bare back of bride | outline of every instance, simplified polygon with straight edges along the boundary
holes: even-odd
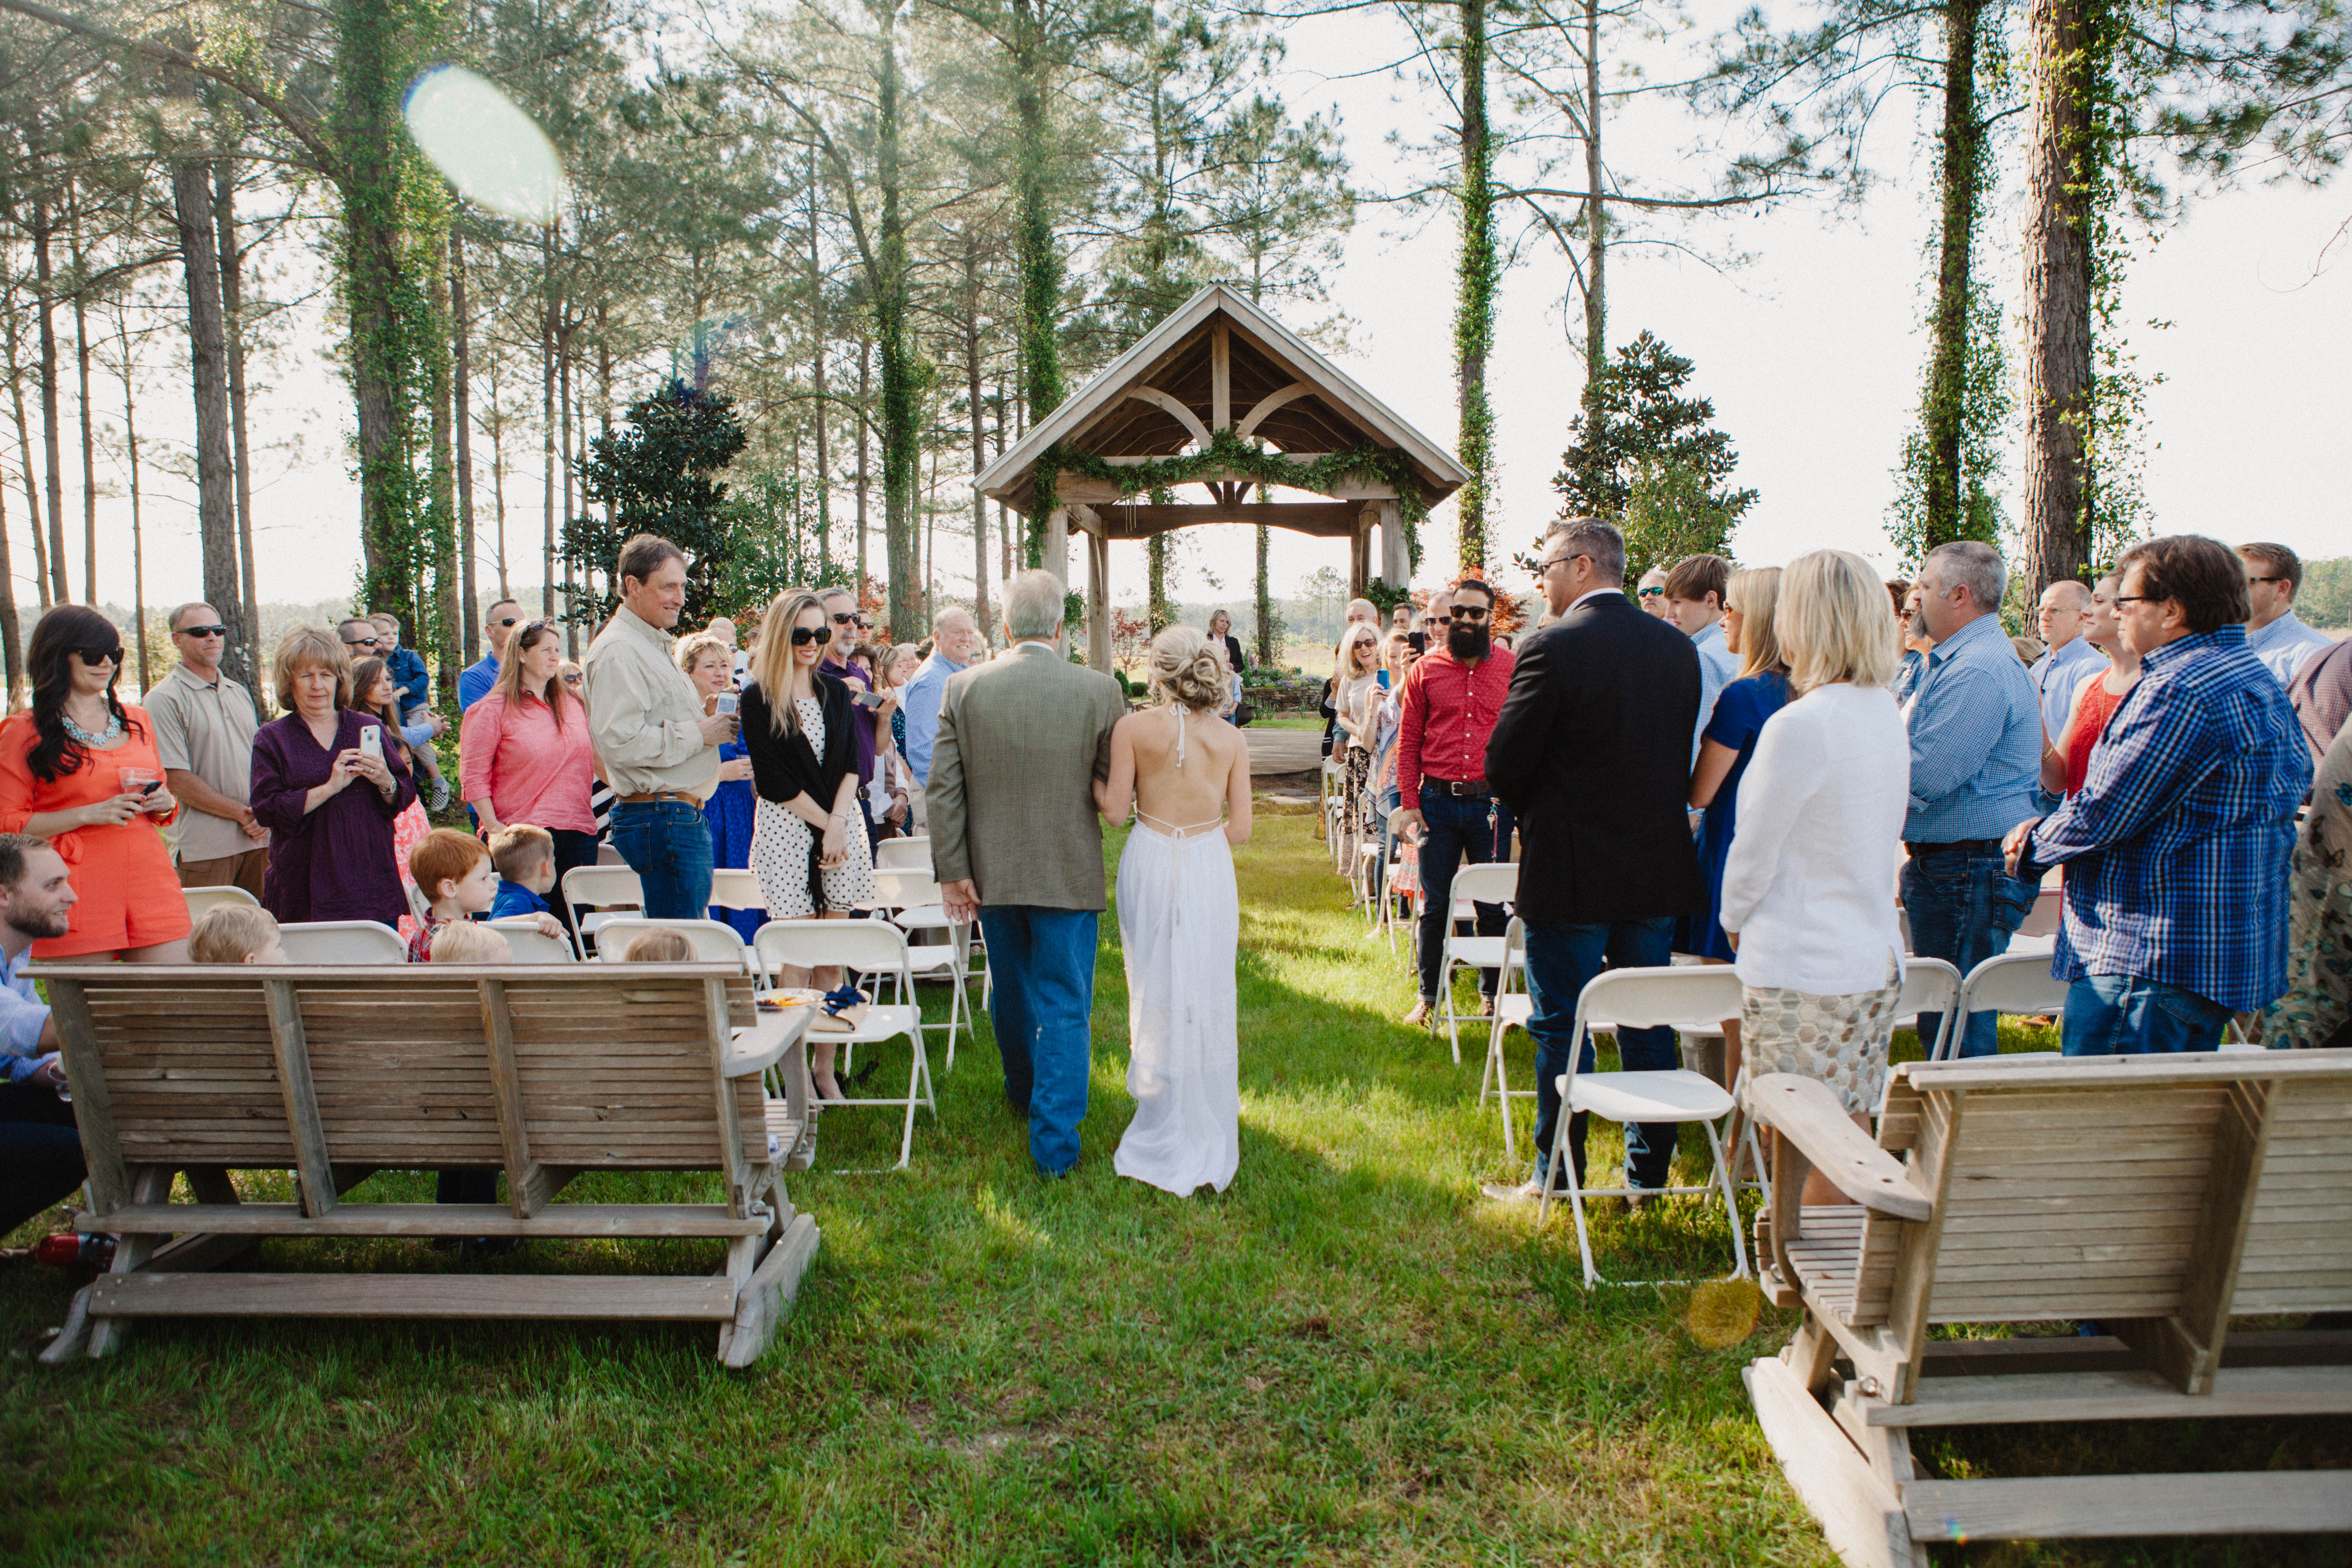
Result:
[[[1102,815],[1116,825],[1136,816],[1118,869],[1117,901],[1129,999],[1131,1047],[1129,1086],[1138,1108],[1114,1157],[1116,1172],[1184,1196],[1204,1184],[1222,1192],[1239,1164],[1235,961],[1240,917],[1231,847],[1246,842],[1252,829],[1247,742],[1218,715],[1227,699],[1227,670],[1218,649],[1195,628],[1177,626],[1160,633],[1151,645],[1149,682],[1157,704],[1120,720],[1113,731],[1109,778],[1095,786]]]

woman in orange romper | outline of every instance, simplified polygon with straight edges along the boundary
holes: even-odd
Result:
[[[96,610],[68,604],[46,612],[34,629],[26,658],[34,691],[31,708],[0,722],[0,829],[46,838],[68,863],[77,898],[65,935],[35,942],[35,959],[118,958],[134,962],[184,962],[192,920],[158,826],[177,816],[178,804],[166,786],[151,721],[142,708],[121,704],[113,689],[123,654],[118,629]]]

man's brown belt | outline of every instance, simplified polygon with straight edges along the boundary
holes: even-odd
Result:
[[[688,792],[674,790],[660,790],[652,792],[616,796],[616,804],[654,804],[669,801],[698,806],[703,803],[698,797]]]

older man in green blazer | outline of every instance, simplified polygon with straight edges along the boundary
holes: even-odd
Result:
[[[1061,1175],[1076,1162],[1089,1077],[1090,1020],[1098,916],[1107,905],[1101,833],[1092,785],[1108,775],[1111,731],[1127,707],[1119,686],[1107,675],[1070,663],[1062,653],[1064,588],[1053,574],[1033,569],[1009,583],[1003,595],[1007,654],[954,675],[945,685],[926,795],[933,867],[950,918],[980,921],[993,977],[992,1014],[1010,1103],[1030,1117],[1032,1155],[1043,1174]]]

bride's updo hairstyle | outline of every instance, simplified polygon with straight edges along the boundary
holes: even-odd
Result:
[[[1196,712],[1212,712],[1223,708],[1228,695],[1229,676],[1223,654],[1198,628],[1179,625],[1163,629],[1151,642],[1148,686],[1157,700],[1171,702]]]

